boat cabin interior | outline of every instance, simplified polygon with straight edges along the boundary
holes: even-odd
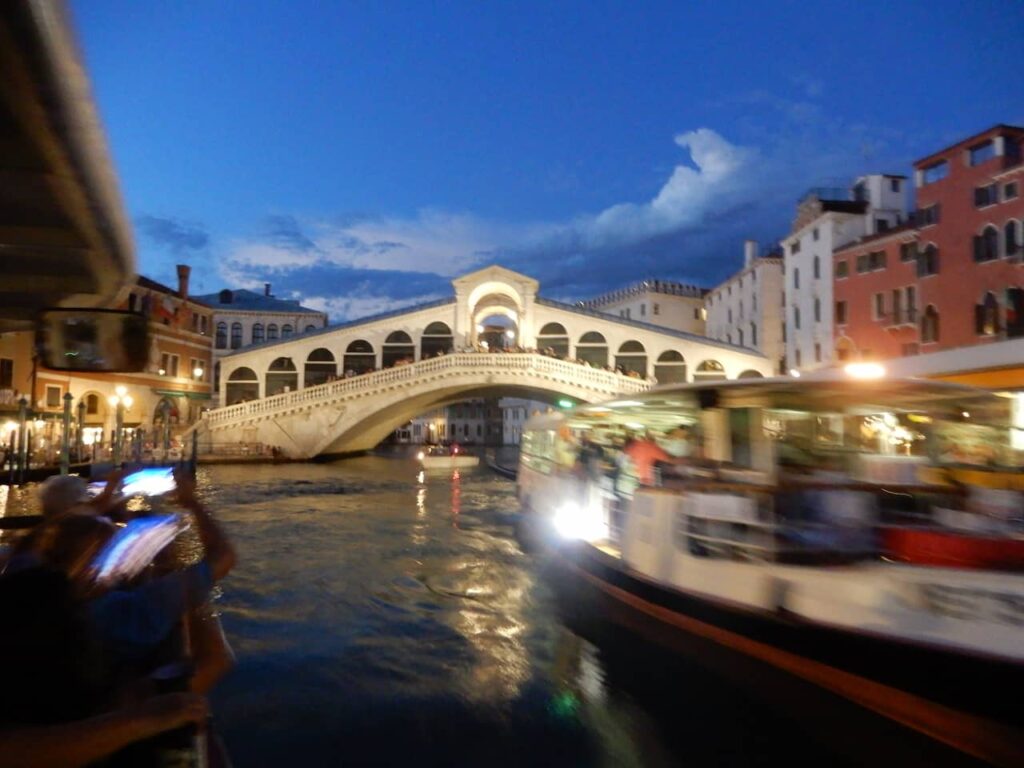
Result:
[[[1015,427],[1017,402],[1014,398],[947,383],[918,380],[785,379],[727,382],[675,387],[539,418],[524,431],[521,465],[542,475],[561,477],[573,491],[554,519],[608,553],[620,556],[627,522],[668,503],[677,509],[670,534],[695,557],[816,564],[849,562],[868,558],[982,568],[1022,568],[1024,431]]]

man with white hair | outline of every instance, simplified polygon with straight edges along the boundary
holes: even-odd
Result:
[[[90,501],[87,484],[83,478],[73,475],[56,475],[48,478],[41,484],[38,494],[43,516],[49,518],[61,514]]]

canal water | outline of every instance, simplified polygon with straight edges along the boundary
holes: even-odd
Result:
[[[611,630],[582,637],[562,621],[544,565],[518,549],[509,523],[517,508],[513,483],[482,469],[451,475],[420,475],[413,460],[370,456],[336,463],[200,467],[200,492],[228,528],[240,553],[239,565],[225,583],[219,606],[239,664],[213,695],[217,722],[236,766],[330,766],[339,765],[494,766],[853,765],[863,762],[803,723],[801,717],[709,677],[700,667]]]

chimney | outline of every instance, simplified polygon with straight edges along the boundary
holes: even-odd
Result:
[[[744,264],[745,268],[750,268],[757,257],[758,249],[758,243],[753,240],[744,240]]]
[[[190,272],[191,271],[190,266],[182,264],[176,265],[178,281],[178,294],[180,298],[187,299],[189,290]]]
[[[265,283],[265,291],[264,293],[265,297],[271,297],[271,284],[269,283]]]

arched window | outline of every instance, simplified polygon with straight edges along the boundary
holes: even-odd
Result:
[[[576,359],[588,363],[593,366],[603,368],[608,366],[608,346],[605,338],[600,332],[586,332],[580,338],[576,348]]]
[[[90,393],[85,397],[86,407],[85,411],[86,415],[99,415],[99,406],[100,402],[98,394]]]
[[[334,355],[327,348],[317,348],[310,353],[305,362],[303,383],[305,387],[313,386],[327,382],[337,374],[337,369]]]
[[[647,359],[645,347],[638,341],[630,339],[621,345],[616,355],[615,364],[616,370],[627,374],[632,373],[645,378],[647,374]]]
[[[442,322],[436,321],[428,324],[424,330],[421,339],[421,359],[426,359],[451,352],[454,348],[453,335],[449,326]]]
[[[251,368],[241,367],[232,371],[227,380],[226,389],[225,404],[230,405],[259,398],[259,383],[257,375]]]
[[[279,336],[279,330],[277,324],[271,323],[267,325],[266,333],[266,337],[268,341],[274,341],[278,340]]]
[[[1010,220],[1005,224],[1004,231],[1004,255],[1008,258],[1016,256],[1021,248],[1021,223],[1014,220]]]
[[[705,360],[698,365],[694,374],[694,381],[720,380],[726,378],[723,365],[718,360]]]
[[[375,350],[371,344],[364,340],[355,340],[348,345],[343,360],[343,372],[345,376],[357,375],[374,369],[377,365]]]
[[[231,330],[230,349],[239,349],[242,345],[242,324],[239,322],[234,322],[231,326]]]
[[[307,324],[304,329],[304,333],[308,333],[316,330],[316,326],[313,324]]]
[[[252,344],[258,344],[264,342],[265,338],[265,333],[263,323],[255,323],[252,327]]]
[[[281,338],[284,339],[291,337],[293,334],[293,326],[290,324],[283,324],[281,330]]]
[[[542,352],[548,350],[557,357],[564,359],[569,357],[570,350],[568,333],[563,325],[559,323],[547,323],[541,329],[537,339],[537,348]]]
[[[975,319],[976,333],[980,335],[998,335],[1001,329],[1000,320],[999,303],[994,293],[988,292],[981,303],[975,306]]]
[[[738,377],[740,379],[763,378],[763,374],[758,371],[752,369],[748,369],[741,372]]]
[[[384,343],[382,353],[382,368],[388,368],[400,363],[412,363],[415,358],[415,347],[409,334],[403,331],[396,331],[389,334]]]
[[[933,343],[939,341],[939,315],[934,305],[929,305],[926,309],[922,316],[921,323],[921,330],[920,334],[922,343]]]
[[[981,234],[973,238],[973,257],[976,262],[984,262],[993,260],[999,258],[999,233],[995,226],[990,225],[985,227]]]
[[[225,349],[227,346],[227,326],[226,322],[219,322],[216,324],[215,343],[215,347],[218,349]]]
[[[265,396],[268,397],[288,391],[295,391],[298,387],[298,374],[295,364],[289,357],[279,357],[272,362],[266,374],[266,381]]]
[[[671,383],[685,383],[687,374],[686,363],[682,354],[674,350],[667,350],[659,355],[655,365],[655,377],[660,384]]]

